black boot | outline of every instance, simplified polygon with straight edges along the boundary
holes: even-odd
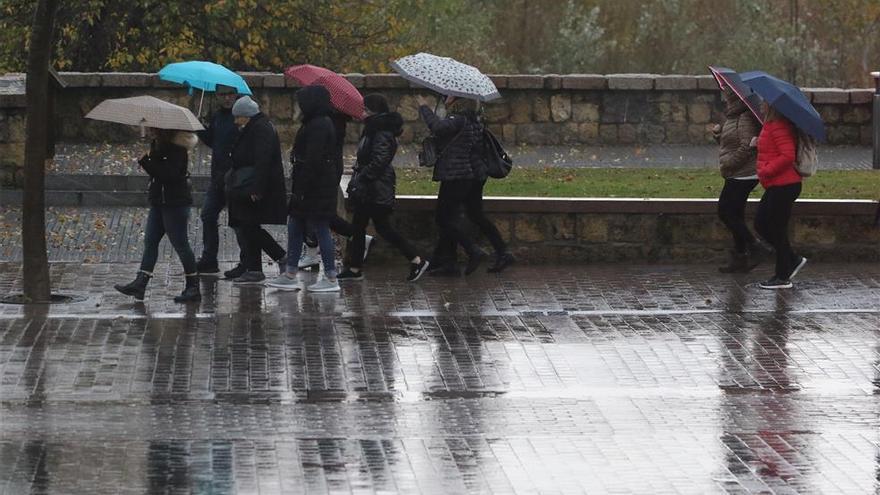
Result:
[[[739,253],[732,250],[729,264],[718,268],[719,272],[724,273],[747,273],[752,267],[749,266],[749,257],[747,253]]]
[[[515,263],[516,261],[515,257],[511,253],[507,252],[503,252],[496,255],[493,264],[487,269],[488,273],[499,273],[509,266]]]
[[[145,291],[151,276],[143,271],[139,271],[134,281],[130,282],[129,284],[123,285],[118,284],[113,286],[114,288],[125,295],[132,296],[137,300],[141,301],[144,299]]]
[[[196,302],[201,300],[201,295],[199,285],[199,280],[197,275],[187,275],[185,288],[179,296],[174,297],[174,302],[180,303],[191,302]]]

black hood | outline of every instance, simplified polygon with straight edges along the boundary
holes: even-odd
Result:
[[[303,120],[306,121],[318,116],[329,115],[332,110],[330,102],[330,95],[327,89],[321,86],[315,85],[312,85],[301,88],[296,94],[297,101],[303,114]]]
[[[385,131],[390,132],[397,136],[401,135],[403,130],[402,128],[404,122],[402,116],[396,112],[389,112],[370,116],[365,119],[365,125],[368,132]]]

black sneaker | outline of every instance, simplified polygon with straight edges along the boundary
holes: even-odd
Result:
[[[789,279],[793,279],[798,273],[805,265],[807,262],[807,258],[801,256],[798,258],[800,258],[798,263],[794,268],[789,276]]]
[[[508,267],[516,262],[515,258],[512,254],[508,253],[504,253],[497,255],[492,265],[488,268],[487,273],[499,273]]]
[[[220,273],[219,267],[217,261],[211,261],[203,259],[199,259],[197,262],[197,272],[201,275],[216,275]]]
[[[224,277],[227,279],[235,279],[242,276],[246,271],[245,267],[239,263],[232,269],[224,272]]]
[[[763,289],[773,290],[780,289],[786,289],[794,287],[790,280],[785,280],[774,277],[766,281],[759,283],[759,286]]]
[[[406,281],[415,282],[429,269],[430,263],[427,259],[422,259],[420,263],[410,263],[410,271]]]
[[[353,280],[358,281],[363,279],[363,271],[354,272],[349,269],[346,269],[337,275],[337,279],[341,281],[344,280]]]
[[[263,285],[265,281],[266,277],[262,272],[252,271],[246,271],[245,273],[238,277],[233,280],[233,283],[237,285]]]

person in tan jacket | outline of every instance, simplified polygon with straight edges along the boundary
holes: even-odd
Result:
[[[756,170],[756,162],[757,152],[754,141],[761,129],[761,124],[744,103],[729,87],[725,87],[722,91],[725,102],[725,122],[715,127],[716,137],[720,145],[719,161],[721,174],[725,182],[718,201],[718,216],[732,234],[734,245],[728,265],[719,267],[721,273],[745,273],[752,269],[770,254],[769,249],[761,243],[749,229],[745,221],[745,208],[749,195],[759,182]]]

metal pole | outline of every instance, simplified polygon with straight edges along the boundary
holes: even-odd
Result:
[[[873,158],[872,165],[873,169],[880,169],[880,71],[876,72],[871,72],[871,76],[874,78],[875,84],[875,92],[873,98],[872,118],[873,150]]]

